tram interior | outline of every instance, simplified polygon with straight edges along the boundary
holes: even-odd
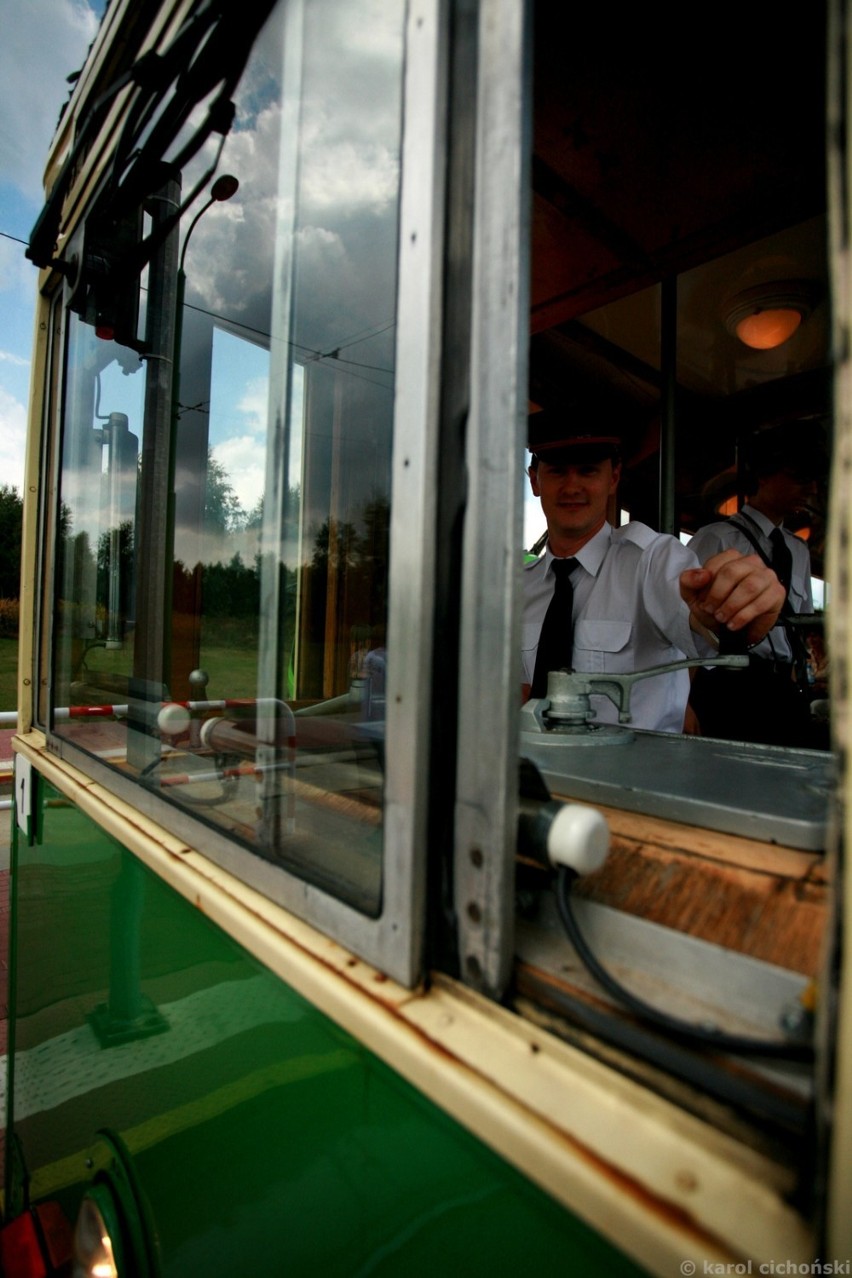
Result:
[[[717,13],[696,41],[682,28],[664,34],[648,11],[570,10],[538,4],[535,24],[529,411],[557,409],[565,418],[624,433],[624,474],[611,520],[637,519],[686,539],[702,525],[738,509],[744,499],[740,462],[744,443],[766,427],[795,421],[805,456],[832,427],[825,163],[825,32],[822,19],[773,25],[756,8]],[[663,749],[639,776],[622,747],[564,748],[573,758],[555,761],[553,749],[530,750],[552,793],[605,804],[614,842],[607,865],[574,888],[591,946],[633,992],[689,1021],[776,1037],[810,1022],[827,921],[828,885],[823,853],[831,758],[807,751],[785,757],[733,742],[715,747],[682,739],[642,744]],[[813,1075],[802,1064],[702,1051],[683,1039],[663,1037],[604,993],[567,942],[554,899],[535,869],[520,865],[515,1005],[562,1036],[596,1052],[730,1132],[753,1122],[751,1138],[768,1149],[793,1146],[802,1162],[814,1101]],[[794,336],[770,349],[749,348],[735,333],[737,307],[769,308],[786,286],[809,298]],[[815,591],[814,631],[823,636],[826,492],[796,528],[810,549]],[[787,792],[792,824],[777,825]],[[754,784],[747,773],[755,760],[764,766]]]
[[[657,452],[664,393],[661,347],[661,280],[676,287],[675,530],[693,531],[714,512],[707,484],[718,476],[724,498],[737,495],[722,479],[736,466],[736,449],[743,436],[780,420],[800,418],[805,449],[815,420],[830,424],[829,301],[826,274],[824,100],[824,32],[818,21],[774,31],[757,12],[738,13],[735,39],[722,21],[702,33],[705,54],[698,60],[661,41],[644,14],[624,15],[617,31],[604,31],[605,20],[571,14],[570,25],[554,6],[538,6],[536,18],[530,398],[535,404],[564,403],[621,425],[635,443],[622,502],[634,517],[658,523],[659,475]],[[810,285],[811,305],[799,332],[782,345],[762,352],[746,346],[730,329],[727,318],[742,292],[787,281]],[[763,68],[769,68],[777,91],[768,91]],[[821,568],[821,536],[811,546]]]

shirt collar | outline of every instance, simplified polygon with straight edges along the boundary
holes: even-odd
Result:
[[[582,568],[595,578],[609,548],[612,537],[612,526],[606,521],[595,535],[581,547],[579,551],[573,556]],[[557,557],[552,554],[548,541],[545,550],[545,574],[550,573],[550,566]]]
[[[761,512],[746,503],[742,508],[741,513],[747,516],[752,522],[756,524],[765,537],[769,537],[776,526],[768,517]]]

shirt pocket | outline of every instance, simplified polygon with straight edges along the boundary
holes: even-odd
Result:
[[[597,620],[583,619],[575,623],[573,644],[575,669],[590,672],[631,672],[633,665],[633,654],[630,646],[632,625],[629,621],[617,620]]]

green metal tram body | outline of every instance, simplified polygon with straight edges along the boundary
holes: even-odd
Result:
[[[852,1262],[852,1079],[844,853],[848,825],[849,499],[847,8],[840,0],[772,26],[766,13],[722,5],[696,45],[661,7],[600,13],[533,0],[112,0],[58,128],[28,254],[40,271],[28,444],[12,852],[5,1164],[0,1254],[10,1275],[427,1274],[844,1273]],[[814,748],[796,749],[618,728],[554,738],[518,699],[526,417],[541,408],[617,423],[625,442],[620,510],[665,532],[690,533],[742,492],[737,458],[750,430],[794,419],[806,455],[825,437],[832,457],[828,502],[807,523],[815,583],[825,587],[808,625],[830,675],[812,661]],[[662,1028],[603,990],[563,931],[547,831],[578,808],[595,810],[584,857],[606,824],[609,858],[573,888],[577,918],[604,967],[698,1036]],[[802,320],[783,348],[754,352],[734,336],[736,307],[769,308],[772,289]],[[600,677],[623,674],[617,647],[603,647]],[[755,1054],[732,1041],[757,1037],[779,1050]],[[773,66],[771,112],[760,65]]]
[[[118,1213],[137,1214],[133,1235],[142,1258],[127,1259],[128,1272],[218,1272],[429,1273],[437,1265],[521,1271],[531,1260],[544,1271],[561,1269],[565,1249],[594,1271],[630,1271],[623,1257],[465,1131],[360,1042],[286,984],[45,783],[42,796],[38,845],[17,849],[17,952],[30,955],[46,933],[64,937],[35,963],[21,963],[15,974],[16,1117],[23,1156],[38,1168],[39,1195],[57,1201],[75,1216],[82,1187],[102,1179],[116,1195]],[[129,1020],[146,1019],[146,1029],[110,1043],[98,1020],[107,1018],[102,993]],[[35,1081],[55,1094],[26,1100]],[[87,1100],[96,1075],[97,1119]],[[86,1004],[92,1013],[81,1025],[80,1010]]]

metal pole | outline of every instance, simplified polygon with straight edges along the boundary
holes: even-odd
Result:
[[[140,770],[159,757],[159,735],[156,729],[156,716],[165,695],[170,641],[172,554],[171,531],[171,473],[173,402],[172,387],[176,316],[178,260],[178,232],[176,226],[156,251],[149,265],[146,334],[147,363],[141,471],[140,475],[136,555],[138,566],[133,674],[128,733],[128,763]],[[180,182],[173,179],[148,203],[154,231],[179,208]]]
[[[660,454],[659,530],[674,535],[678,533],[675,487],[676,464],[676,401],[677,379],[677,278],[671,277],[661,282],[661,407]]]

